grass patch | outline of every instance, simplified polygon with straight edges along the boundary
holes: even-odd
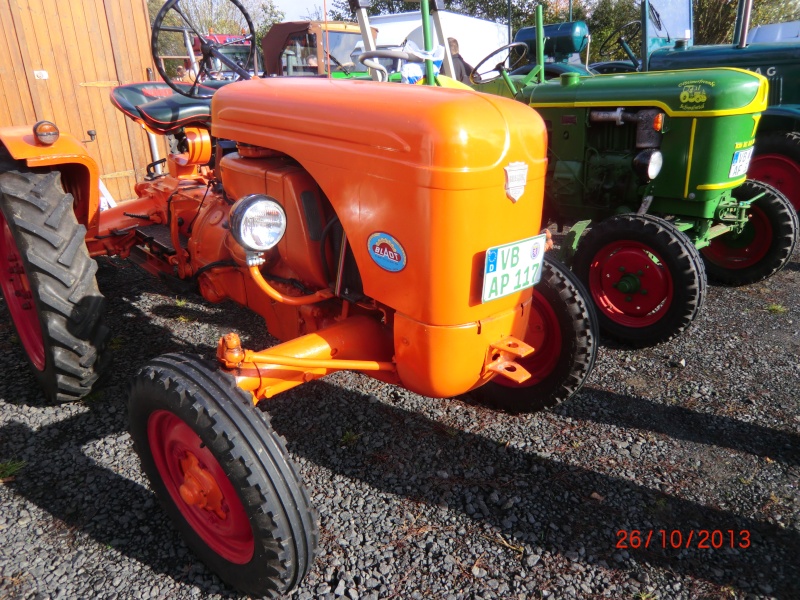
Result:
[[[357,434],[351,430],[347,430],[343,435],[340,440],[340,444],[345,447],[350,447],[354,445],[358,440],[361,434]]]
[[[773,304],[768,305],[766,309],[769,313],[774,314],[783,314],[788,312],[788,308],[780,304]]]
[[[187,300],[183,298],[179,297],[177,297],[175,301],[175,305],[180,308],[184,308],[187,304]]]
[[[0,462],[0,480],[5,480],[5,479],[13,477],[26,465],[26,461],[13,460],[9,460],[11,461]]]

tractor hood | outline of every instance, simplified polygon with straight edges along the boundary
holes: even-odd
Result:
[[[540,85],[529,85],[522,92],[524,100],[535,108],[544,107],[580,107],[657,106],[671,116],[718,116],[761,112],[766,109],[768,87],[766,77],[744,70],[728,68],[600,75],[589,77],[577,77],[573,74],[565,74],[558,80]]]

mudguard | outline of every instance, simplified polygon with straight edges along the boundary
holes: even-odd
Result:
[[[77,138],[62,132],[56,142],[49,146],[38,143],[32,132],[32,126],[20,126],[16,127],[0,128],[0,142],[6,149],[14,160],[23,161],[29,168],[45,168],[50,167],[61,172],[62,185],[66,191],[72,194],[75,200],[75,212],[79,222],[86,226],[88,236],[94,235],[97,231],[99,216],[100,193],[99,188],[100,174],[98,165]]]

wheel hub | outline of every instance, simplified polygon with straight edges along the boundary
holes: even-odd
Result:
[[[610,310],[634,317],[644,317],[658,308],[669,295],[669,287],[668,274],[657,264],[645,249],[637,247],[629,247],[618,250],[601,265],[601,286],[604,298],[603,304]]]
[[[213,476],[201,465],[194,454],[187,452],[184,458],[179,461],[185,479],[179,488],[180,496],[187,504],[213,512],[221,519],[225,519],[227,515],[222,506],[223,495]]]

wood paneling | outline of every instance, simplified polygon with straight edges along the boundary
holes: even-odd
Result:
[[[85,146],[99,165],[103,180],[114,197],[120,200],[134,197],[134,183],[142,180],[151,157],[146,132],[111,105],[108,96],[115,85],[147,80],[147,67],[153,68],[150,52],[150,27],[145,0],[0,0],[0,56],[7,57],[0,60],[0,126],[33,124],[37,119],[53,120],[61,130],[82,139],[88,139],[87,130],[96,130],[97,140]],[[37,70],[47,72],[47,79],[36,78]]]

